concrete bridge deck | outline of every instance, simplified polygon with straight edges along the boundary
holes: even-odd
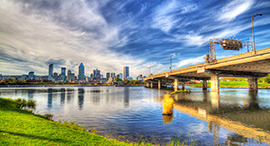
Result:
[[[145,78],[148,87],[150,86],[153,88],[157,83],[157,87],[160,89],[163,83],[174,83],[174,89],[178,91],[179,82],[182,82],[182,88],[184,88],[184,82],[192,79],[195,80],[203,80],[203,90],[207,90],[207,80],[211,80],[211,92],[219,92],[219,77],[244,77],[248,78],[249,86],[249,90],[258,90],[257,79],[259,77],[263,77],[267,76],[270,72],[270,48],[264,49],[247,53],[221,59],[211,62],[201,63],[203,64],[194,65],[174,70],[166,72],[153,75]]]

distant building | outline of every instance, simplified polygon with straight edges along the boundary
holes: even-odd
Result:
[[[50,64],[49,67],[48,80],[54,80],[53,77],[53,64]]]
[[[34,80],[35,79],[34,72],[32,70],[30,73],[29,71],[28,77],[30,80]]]
[[[66,78],[66,69],[67,68],[63,67],[61,68],[61,72],[60,76],[61,80],[65,80]]]
[[[84,72],[84,65],[81,63],[79,67],[79,71],[78,80],[80,81],[84,81],[84,75],[85,77]]]
[[[93,79],[94,77],[93,73],[92,75],[91,73],[90,78]]]
[[[107,81],[111,76],[110,75],[110,73],[106,73],[106,77]]]
[[[119,73],[119,75],[118,73],[116,77],[120,79],[122,79],[122,73]]]
[[[57,81],[58,79],[58,73],[56,71],[53,75],[54,80]]]
[[[2,74],[0,74],[0,81],[2,78]]]
[[[134,79],[131,77],[126,78],[130,81]]]
[[[141,80],[142,82],[143,78],[142,74],[139,74],[141,75],[137,76],[136,80]]]
[[[68,70],[67,77],[67,79],[65,80],[70,81],[74,81],[75,80],[75,76],[74,73],[71,72],[71,70]]]
[[[96,69],[97,70],[93,70],[94,78],[95,79],[100,79],[100,70]]]
[[[22,82],[23,79],[27,79],[28,77],[28,75],[27,74],[23,74],[20,79]]]
[[[111,73],[111,76],[114,80],[115,76],[115,73]]]
[[[123,80],[124,80],[129,77],[129,67],[127,66],[126,65],[123,69],[123,73],[124,77],[123,75]]]

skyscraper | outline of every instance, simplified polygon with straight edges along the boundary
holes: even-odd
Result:
[[[115,78],[115,73],[111,73],[111,77],[114,78]]]
[[[96,79],[100,79],[100,70],[96,69],[97,70],[93,70],[94,78]]]
[[[123,70],[123,76],[124,74],[123,79],[124,80],[129,77],[129,67],[127,66],[125,66]]]
[[[106,76],[107,81],[110,77],[110,73],[107,73]]]
[[[67,68],[63,67],[61,69],[61,75],[60,76],[61,80],[65,80],[66,76],[66,69]]]
[[[53,77],[53,64],[50,64],[49,67],[49,72],[48,76],[51,77]]]
[[[48,80],[54,81],[52,80],[54,80],[53,75],[53,64],[51,64],[49,65],[49,69]]]
[[[78,80],[80,81],[84,81],[84,65],[81,63],[79,67],[79,71]]]

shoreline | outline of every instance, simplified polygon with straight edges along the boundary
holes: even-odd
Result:
[[[62,122],[50,120],[46,119],[44,116],[35,114],[32,111],[18,108],[16,106],[17,104],[14,100],[0,97],[0,119],[1,123],[0,128],[0,145],[29,145],[27,144],[36,145],[125,145],[152,145],[154,144],[141,142],[141,143],[125,141],[120,141],[116,139],[104,137],[95,133],[95,130],[87,130],[74,122]]]
[[[145,85],[123,85],[125,86],[121,85],[114,85],[116,86],[112,85],[87,85],[89,86],[85,85],[72,85],[74,86],[70,85],[3,85],[5,86],[0,86],[0,90],[2,88],[13,88],[28,87],[142,87]]]

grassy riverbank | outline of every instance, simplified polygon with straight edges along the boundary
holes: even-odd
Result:
[[[61,145],[137,145],[139,144],[121,142],[113,139],[108,139],[98,135],[90,133],[77,125],[72,124],[63,124],[58,122],[54,122],[43,118],[28,111],[16,108],[17,103],[12,100],[8,99],[0,98],[0,145]],[[152,145],[150,144],[146,144],[142,143],[141,145]]]
[[[249,86],[248,87],[248,82],[238,81],[230,81],[228,82],[224,81],[220,81],[222,82],[218,82],[220,83],[220,87],[223,88],[248,88]],[[270,83],[258,83],[258,88],[266,89],[270,89]],[[194,84],[188,86],[192,87],[202,87],[202,83],[197,83],[199,84]],[[209,81],[207,84],[208,88],[209,86],[210,88],[211,84]]]
[[[113,145],[132,146],[136,145],[149,146],[153,145],[153,144],[141,142],[140,144],[132,142],[125,142],[119,141],[115,139],[108,139],[104,137],[89,132],[85,129],[78,125],[73,122],[69,123],[65,122],[63,123],[59,122],[55,122],[50,120],[45,119],[46,116],[38,115],[33,114],[31,111],[20,109],[18,105],[14,100],[2,98],[0,96],[0,145]],[[193,146],[198,143],[191,138],[188,143],[182,142],[181,140],[177,139],[172,140],[169,145],[189,145]]]

